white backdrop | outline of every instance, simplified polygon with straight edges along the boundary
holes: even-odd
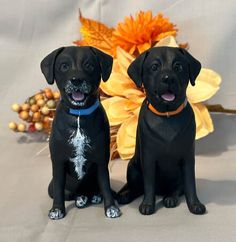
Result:
[[[187,241],[235,241],[236,235],[235,227],[236,201],[236,165],[235,161],[236,153],[236,116],[212,115],[216,130],[213,134],[197,143],[197,163],[196,172],[199,197],[207,206],[209,213],[204,216],[194,216],[187,212],[186,203],[181,203],[180,207],[172,210],[160,209],[155,216],[148,217],[139,215],[137,208],[140,200],[126,206],[122,207],[123,215],[119,220],[109,221],[104,218],[102,205],[78,212],[71,203],[67,217],[58,223],[47,220],[47,212],[51,205],[51,201],[47,194],[47,186],[51,176],[51,166],[47,149],[39,156],[34,155],[46,144],[40,141],[32,142],[23,136],[11,132],[7,127],[9,120],[17,120],[17,115],[11,111],[10,107],[13,102],[22,103],[25,98],[45,87],[46,83],[39,67],[41,60],[51,51],[61,46],[71,45],[73,40],[79,39],[79,32],[78,9],[80,8],[84,16],[103,22],[113,27],[127,15],[132,14],[140,10],[152,10],[154,15],[160,11],[178,26],[179,30],[177,39],[181,42],[189,42],[191,53],[200,60],[204,67],[210,68],[220,73],[223,81],[219,92],[208,102],[213,103],[220,103],[229,108],[236,108],[236,70],[235,66],[236,46],[236,27],[235,20],[236,4],[235,0],[134,0],[21,0],[14,1],[0,0],[0,96],[1,100],[0,113],[0,213],[0,241],[58,241],[125,241]],[[124,181],[126,166],[127,162],[116,162],[111,173],[112,185],[115,189],[119,189]]]

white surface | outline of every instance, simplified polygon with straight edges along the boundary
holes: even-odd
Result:
[[[160,208],[154,216],[141,216],[137,210],[140,199],[127,206],[121,207],[123,215],[120,219],[112,220],[105,218],[102,205],[95,206],[82,210],[76,209],[73,204],[68,203],[68,213],[65,219],[55,222],[48,219],[47,214],[52,202],[47,193],[47,186],[51,176],[51,166],[47,149],[39,157],[35,154],[46,144],[40,140],[30,140],[18,134],[14,134],[7,129],[8,121],[16,119],[16,114],[10,110],[10,105],[14,102],[23,102],[26,97],[46,86],[44,79],[40,71],[39,64],[43,57],[51,51],[62,45],[71,45],[72,41],[79,37],[78,8],[82,10],[84,16],[99,20],[113,27],[128,14],[133,14],[139,10],[152,9],[154,14],[160,10],[179,27],[178,41],[189,41],[191,53],[198,58],[204,66],[219,72],[223,78],[221,90],[210,102],[215,103],[221,103],[225,106],[235,108],[236,90],[235,77],[236,71],[234,58],[236,50],[235,42],[236,38],[235,20],[236,2],[232,0],[214,0],[172,1],[168,0],[126,1],[105,0],[101,1],[67,1],[25,0],[11,1],[1,0],[0,21],[0,64],[1,68],[0,91],[1,102],[0,115],[0,190],[1,194],[0,205],[0,241],[50,241],[168,241],[236,241],[236,161],[236,116],[214,115],[213,119],[216,129],[215,133],[202,140],[197,142],[197,167],[196,171],[199,197],[207,206],[208,214],[201,216],[195,216],[189,213],[184,202],[178,207],[174,209]],[[118,162],[114,163],[111,174],[113,188],[118,189],[122,186],[125,176],[126,162]]]

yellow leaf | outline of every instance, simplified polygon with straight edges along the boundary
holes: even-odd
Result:
[[[134,115],[136,115],[138,117],[140,112],[141,106],[140,106],[133,111]]]
[[[120,70],[119,64],[117,60],[117,59],[113,59],[112,73],[113,72],[118,72],[119,74]]]
[[[134,115],[126,121],[127,125],[126,127],[126,131],[127,135],[136,139],[136,134],[138,121],[138,117],[135,115]]]
[[[135,88],[135,84],[126,76],[125,77],[122,73],[112,72],[112,73],[108,81],[107,82],[102,84],[101,87],[103,91],[104,88],[104,92],[112,96],[124,96],[124,94],[125,90]]]
[[[80,11],[79,19],[82,25],[80,31],[83,37],[83,39],[81,43],[85,43],[84,42],[88,45],[95,47],[107,53],[108,54],[113,55],[112,40],[111,42],[112,33],[114,29],[107,26],[97,21],[91,20],[93,19],[84,18]],[[80,41],[75,41],[75,43],[80,43]]]
[[[117,47],[116,54],[118,63],[121,71],[123,75],[127,76],[128,78],[127,70],[129,66],[134,59],[134,57],[122,49],[123,48]]]
[[[160,47],[164,46],[173,47],[179,47],[174,37],[172,36],[168,36],[162,39],[158,42],[156,44],[154,47]]]
[[[119,153],[121,159],[124,160],[129,160],[133,157],[133,153],[132,150],[128,152],[128,154]]]
[[[196,127],[196,139],[199,139],[207,135],[212,132],[213,132],[214,129],[212,121],[209,113],[206,107],[201,103],[197,103],[195,104],[191,104],[192,107],[195,115]]]
[[[137,104],[141,105],[145,97],[144,93],[141,91],[137,89],[128,89],[124,91],[123,94],[125,97]]]
[[[146,43],[141,44],[137,45],[138,50],[140,54],[142,53],[151,47],[151,43],[146,42]]]
[[[159,41],[164,38],[168,36],[176,36],[176,31],[167,31],[169,32],[162,33],[155,38],[154,41]]]
[[[135,148],[136,138],[136,137],[137,117],[133,116],[131,117],[122,123],[122,124],[118,131],[117,136],[117,149],[122,159],[129,159],[133,156]]]
[[[221,83],[221,79],[220,75],[213,71],[214,70],[206,69],[202,68],[199,75],[198,76],[195,83],[196,83],[195,86],[188,85],[187,91],[187,95],[188,99],[191,103],[197,103],[202,102],[210,98],[218,91],[220,83]]]
[[[114,97],[108,98],[102,101],[102,103],[106,111],[109,121],[110,125],[118,125],[131,116],[132,114],[131,110],[129,109],[129,105],[133,104],[132,103],[130,100],[120,97],[116,96]]]

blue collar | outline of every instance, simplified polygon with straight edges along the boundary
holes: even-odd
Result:
[[[69,113],[74,115],[81,116],[89,115],[95,111],[99,106],[100,103],[98,99],[97,99],[95,103],[93,105],[86,109],[75,109],[69,108]]]

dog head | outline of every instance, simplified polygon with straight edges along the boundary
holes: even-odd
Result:
[[[61,95],[62,100],[70,107],[75,108],[85,108],[91,106],[99,96],[99,90],[98,92],[101,76],[103,81],[107,81],[111,73],[113,61],[112,57],[95,48],[87,46],[79,47],[72,46],[70,47],[63,47],[55,50],[43,59],[41,63],[41,69],[46,79],[49,84],[53,84],[55,80]]]
[[[174,111],[185,101],[186,95],[186,91],[189,81],[193,85],[195,85],[195,80],[199,73],[201,68],[200,62],[198,61],[185,50],[181,48],[169,47],[154,47],[144,52],[132,62],[128,69],[128,74],[138,87],[144,86],[148,102],[152,104],[157,111],[163,112]]]

